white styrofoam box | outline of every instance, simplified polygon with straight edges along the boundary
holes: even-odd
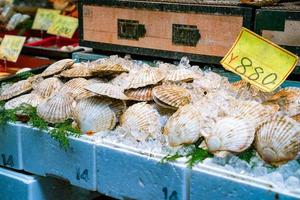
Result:
[[[3,200],[47,200],[51,199],[60,200],[70,199],[75,200],[82,200],[91,199],[100,195],[89,191],[76,187],[70,185],[58,179],[41,177],[33,175],[29,175],[14,171],[2,168],[0,168],[0,199]]]
[[[96,156],[95,143],[82,138],[69,137],[70,147],[67,151],[61,148],[58,142],[53,139],[46,132],[30,127],[32,126],[24,125],[21,127],[22,143],[22,151],[24,170],[37,175],[57,177],[68,181],[72,184],[89,190],[96,191],[96,161],[95,154]]]
[[[21,141],[20,128],[20,124],[18,123],[5,123],[7,124],[0,125],[0,139],[1,143],[0,148],[0,165],[5,167],[22,170],[23,168],[22,158],[21,149]]]
[[[118,199],[159,200],[183,200],[188,199],[188,182],[190,173],[190,169],[187,169],[183,164],[165,163],[160,163],[162,157],[155,157],[139,153],[139,152],[127,149],[119,145],[98,143],[96,148],[97,150],[97,190],[101,193]]]
[[[256,199],[263,200],[272,200],[276,199],[285,200],[290,200],[299,199],[300,197],[293,194],[287,193],[279,190],[273,187],[272,183],[247,176],[238,174],[209,166],[201,165],[193,169],[191,174],[190,181],[190,200],[202,200],[200,199],[211,200],[219,199],[226,200],[235,200],[239,199],[248,200],[252,200]]]

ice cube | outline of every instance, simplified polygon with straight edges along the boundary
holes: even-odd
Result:
[[[296,160],[292,160],[294,161],[291,161],[279,167],[276,171],[280,172],[283,175],[284,179],[287,179],[288,177],[293,175],[299,168],[300,170],[300,165]]]
[[[267,175],[268,172],[266,167],[261,166],[258,166],[254,167],[252,171],[252,175],[255,177],[258,177]]]
[[[263,166],[264,164],[263,159],[262,161],[259,157],[255,156],[251,158],[250,161],[250,165],[253,167],[259,166]]]
[[[278,172],[273,172],[269,174],[266,174],[268,175],[262,177],[263,179],[268,181],[276,186],[280,187],[284,187],[284,180],[282,174]]]
[[[225,169],[229,171],[234,172],[235,170],[231,165],[227,164],[224,166]]]
[[[296,189],[300,190],[300,182],[298,178],[294,176],[290,176],[285,182],[285,184],[286,188],[290,189],[294,189],[292,190]]]

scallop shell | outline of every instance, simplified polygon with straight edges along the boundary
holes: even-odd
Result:
[[[123,100],[127,100],[128,98],[123,92],[121,88],[108,83],[95,83],[97,84],[92,84],[85,87],[85,89],[89,90],[90,91],[99,95],[100,95],[109,96],[107,97]]]
[[[144,67],[134,73],[131,73],[129,79],[129,83],[126,89],[138,88],[143,87],[150,85],[154,85],[163,80],[164,78],[164,76],[160,69],[156,68]]]
[[[80,101],[79,102],[76,106],[75,110],[74,111],[74,118],[77,123],[79,126],[80,130],[84,133],[93,133],[101,131],[111,130],[115,127],[117,119],[115,113],[110,109],[109,104],[108,102],[98,97],[89,97],[91,98],[84,99]]]
[[[1,94],[0,96],[0,100],[7,100],[22,94],[27,92],[31,90],[32,88],[32,81],[29,79],[25,80],[19,81],[6,88]]]
[[[235,100],[231,100],[230,103],[230,107],[227,114],[231,116],[247,119],[255,123],[253,124],[255,127],[269,119],[276,111],[272,109],[274,108],[272,107],[264,106],[261,104],[255,101],[247,101]]]
[[[65,59],[58,61],[52,64],[48,67],[46,68],[44,72],[41,73],[41,76],[44,77],[51,76],[57,74],[66,69],[70,67],[74,64],[74,60],[70,59]]]
[[[64,71],[59,74],[60,76],[68,78],[85,77],[90,77],[94,76],[91,70],[91,68],[90,64],[86,63],[75,63],[76,66]]]
[[[124,89],[128,87],[129,74],[127,73],[123,73],[110,80],[109,83],[112,83],[110,84],[118,86]]]
[[[72,112],[76,105],[76,103],[72,96],[68,93],[56,93],[51,97],[44,102],[38,105],[37,108],[37,114],[46,121],[50,123],[61,123],[68,119],[72,117]]]
[[[212,125],[211,132],[206,130],[201,132],[205,139],[207,147],[209,152],[213,153],[222,151],[237,152],[241,152],[245,150],[250,147],[254,139],[255,133],[255,128],[250,120],[234,117],[224,117],[219,119],[218,119],[216,123]]]
[[[150,105],[145,102],[141,102],[133,105],[129,107],[121,117],[120,119],[120,123],[121,127],[128,131],[128,133],[132,135],[135,139],[139,141],[143,141],[147,139],[149,137],[155,138],[159,137],[161,129],[160,121],[158,112]]]
[[[38,84],[34,85],[33,86],[34,92],[40,95],[44,98],[47,98],[51,96],[52,94],[56,92],[63,87],[64,84],[63,83],[61,80],[55,77],[53,77],[45,79]]]
[[[277,115],[272,117],[272,119],[262,124],[259,128],[256,133],[255,142],[255,147],[260,156],[264,161],[273,165],[279,165],[287,162],[295,158],[300,150],[300,124],[287,116],[279,116]]]
[[[151,86],[146,87],[140,88],[127,90],[126,89],[125,94],[130,100],[139,101],[151,101],[153,100],[152,93],[153,87]]]
[[[77,100],[78,100],[90,97],[95,96],[95,94],[83,88],[90,83],[89,82],[89,81],[83,78],[74,78],[65,83],[63,87],[62,87],[60,91],[66,93],[71,93],[73,97]]]
[[[160,85],[162,86],[158,86],[153,89],[153,98],[156,103],[161,106],[166,108],[175,109],[180,108],[178,107],[183,106],[190,103],[191,99],[191,95],[188,90],[182,87],[174,85]]]
[[[44,98],[38,94],[34,93],[29,93],[31,94],[26,94],[15,98],[5,103],[5,109],[14,109],[22,105],[23,104],[28,104],[34,107],[35,107],[44,101]]]
[[[194,107],[191,103],[182,107],[177,110],[168,120],[164,128],[164,132],[163,132],[167,137],[168,144],[173,147],[178,146],[184,144],[191,144],[195,142],[199,139],[201,135],[200,130],[201,132],[201,116],[199,112]]]
[[[111,103],[110,105],[110,109],[112,109],[115,113],[118,120],[125,111],[126,111],[127,107],[125,101],[116,99],[110,99]]]
[[[269,98],[265,103],[266,104],[272,104],[279,105],[280,107],[280,111],[282,111],[289,115],[289,116],[293,116],[299,114],[300,114],[300,88],[292,87],[288,87],[283,89],[282,89]]]
[[[196,73],[193,71],[188,69],[180,68],[179,69],[173,70],[168,72],[168,76],[167,74],[164,80],[166,81],[177,82],[181,81],[186,82],[188,82],[194,80],[195,76],[196,78]]]
[[[129,71],[121,66],[122,65],[111,63],[105,63],[97,64],[93,63],[91,67],[91,72],[101,76],[113,74],[120,74],[124,72],[128,72]]]

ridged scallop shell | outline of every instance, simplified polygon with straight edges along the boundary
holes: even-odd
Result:
[[[113,84],[105,83],[95,83],[97,84],[92,84],[85,87],[85,89],[86,89],[94,93],[99,95],[108,96],[108,97],[123,100],[127,100],[128,98],[123,92],[123,91],[120,87],[112,85]]]
[[[160,69],[156,68],[144,67],[134,73],[131,73],[129,79],[129,83],[126,89],[138,88],[143,87],[150,85],[154,85],[163,80],[164,78],[164,76]]]
[[[247,101],[235,100],[231,100],[230,103],[230,107],[228,111],[228,115],[246,119],[253,122],[255,127],[267,120],[277,111],[273,111],[273,107],[264,106],[261,104],[255,101]]]
[[[116,115],[116,116],[118,120],[121,116],[126,110],[127,109],[126,102],[122,100],[114,99],[110,99],[111,103],[110,105],[110,109],[112,109]]]
[[[66,93],[71,93],[73,97],[77,100],[79,100],[90,97],[95,96],[95,94],[85,89],[84,87],[89,84],[89,81],[83,78],[74,78],[65,83],[63,87],[62,87],[60,91]]]
[[[60,73],[59,76],[65,77],[68,78],[85,77],[90,77],[94,76],[94,75],[91,70],[91,67],[89,63],[75,63],[71,69],[66,70]],[[75,65],[77,66],[74,67],[74,65]]]
[[[282,111],[289,115],[289,116],[293,116],[299,114],[300,114],[300,88],[292,87],[288,87],[283,89],[282,89],[269,98],[265,103],[268,104],[272,104],[279,105],[280,107],[280,111]]]
[[[129,71],[121,66],[122,65],[111,63],[103,63],[97,64],[93,63],[91,67],[91,72],[101,76],[112,74],[120,74],[124,72],[128,72]]]
[[[34,93],[29,93],[31,94],[26,94],[15,98],[5,103],[5,109],[14,109],[22,105],[23,104],[28,104],[34,107],[35,107],[44,101],[44,98],[38,94]]]
[[[191,104],[182,107],[177,110],[168,120],[164,128],[164,132],[163,132],[167,137],[168,144],[173,147],[178,146],[184,144],[191,144],[195,142],[200,138],[201,134],[201,116],[195,107]]]
[[[161,106],[166,108],[175,109],[180,108],[178,107],[183,106],[190,103],[191,99],[191,95],[188,90],[182,87],[174,85],[162,85],[160,86],[154,87],[153,92],[153,98],[156,103]]]
[[[48,67],[46,68],[44,72],[41,73],[41,76],[44,77],[51,76],[57,74],[66,69],[70,67],[74,64],[74,60],[70,59],[62,59],[64,60],[60,60],[52,64]]]
[[[109,104],[108,102],[98,97],[92,97],[90,98],[84,99],[80,101],[79,102],[76,106],[75,110],[74,111],[74,118],[78,125],[80,129],[83,133],[93,133],[101,131],[111,130],[115,127],[117,119],[115,113],[110,109]]]
[[[256,133],[255,142],[255,147],[260,156],[264,161],[273,165],[279,165],[289,161],[295,158],[300,150],[300,124],[287,116],[280,116],[276,115],[271,119],[260,126]]]
[[[137,140],[139,141],[143,141],[147,139],[149,137],[155,138],[159,137],[161,129],[160,121],[158,112],[150,105],[145,102],[141,102],[133,105],[129,107],[121,117],[120,119],[120,123],[121,127],[122,127]]]
[[[112,66],[113,65],[119,65],[124,69],[128,71],[132,68],[133,68],[133,64],[132,60],[125,58],[118,57],[117,55],[113,55],[107,58],[98,59],[98,60],[92,62],[92,64],[103,64]]]
[[[192,81],[196,77],[196,73],[193,71],[188,69],[180,68],[178,69],[169,71],[164,80],[166,81],[177,82],[181,81],[186,82]]]
[[[72,117],[72,112],[76,105],[76,103],[72,96],[68,93],[56,93],[51,97],[44,102],[38,105],[37,108],[37,114],[46,121],[50,123],[61,123],[68,119]]]
[[[153,88],[152,86],[148,86],[148,87],[139,88],[135,89],[130,89],[125,91],[125,95],[131,100],[138,101],[149,101],[153,100],[152,93]]]
[[[245,150],[250,147],[254,139],[255,133],[255,128],[250,120],[234,117],[224,117],[217,120],[215,124],[211,125],[212,126],[211,131],[202,132],[202,134],[205,138],[206,144],[209,152],[213,153],[221,151],[237,152],[241,152]]]
[[[54,93],[61,89],[61,86],[62,88],[64,84],[63,83],[61,80],[55,77],[53,77],[45,79],[38,84],[34,85],[33,86],[34,92],[40,95],[44,98],[48,98],[49,97]]]
[[[118,86],[124,89],[128,87],[129,74],[127,73],[123,73],[110,80],[109,83],[112,83],[110,84]]]
[[[28,79],[26,80],[22,80],[15,83],[8,87],[2,92],[0,96],[0,100],[7,100],[29,91],[32,89],[32,81]]]

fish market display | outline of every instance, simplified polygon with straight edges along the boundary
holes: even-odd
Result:
[[[85,134],[110,139],[128,145],[135,145],[142,149],[150,144],[160,148],[162,152],[184,148],[189,145],[193,145],[206,151],[216,159],[234,158],[250,149],[254,151],[257,159],[265,165],[279,166],[288,164],[295,161],[300,150],[300,89],[291,87],[285,88],[269,93],[260,91],[244,81],[230,83],[227,78],[208,70],[202,70],[197,66],[191,66],[186,58],[183,58],[179,64],[157,63],[155,67],[139,62],[114,56],[91,62],[75,64],[73,60],[67,59],[59,61],[51,65],[41,74],[1,88],[0,100],[6,100],[5,109],[13,109],[24,103],[37,107],[37,114],[46,121],[52,124],[61,123],[68,119],[73,120],[75,125]]]

